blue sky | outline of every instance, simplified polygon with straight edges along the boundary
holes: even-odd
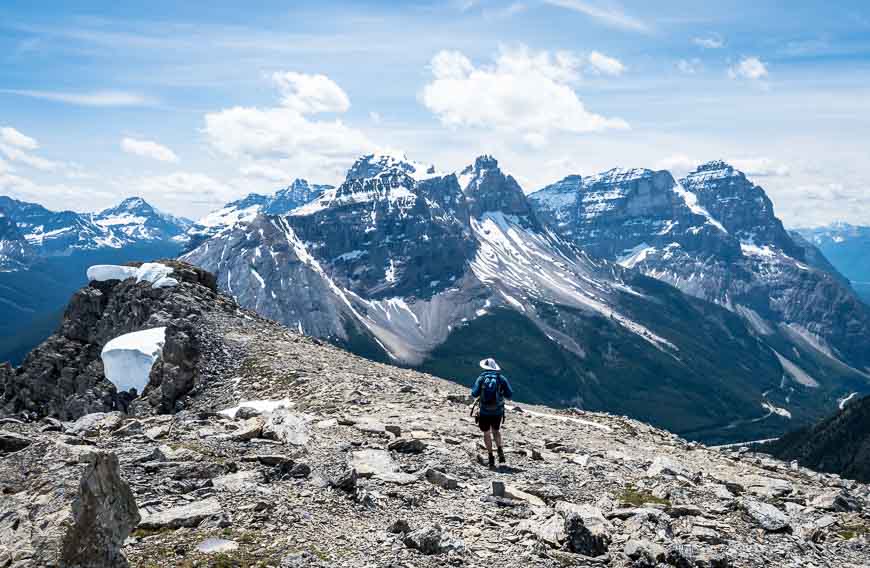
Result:
[[[597,0],[461,0],[446,2],[123,2],[6,0],[0,7],[0,193],[59,207],[93,211],[135,193],[171,212],[194,217],[251,191],[270,192],[297,177],[334,184],[358,154],[383,149],[398,150],[447,172],[461,168],[479,154],[490,153],[531,192],[570,173],[591,174],[617,166],[663,168],[682,174],[701,161],[729,159],[767,189],[788,225],[812,225],[841,220],[870,225],[870,161],[870,9],[865,2],[757,2],[609,2]]]

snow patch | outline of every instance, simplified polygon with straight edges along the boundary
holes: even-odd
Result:
[[[849,395],[838,400],[838,409],[843,410],[848,403],[859,393],[853,392],[849,394]]]
[[[786,409],[779,407],[777,407],[770,403],[765,401],[760,405],[764,408],[770,412],[770,413],[778,415],[788,419],[792,418],[791,412]]]
[[[155,361],[161,354],[165,339],[165,326],[121,335],[111,340],[104,347],[101,353],[105,377],[116,386],[118,391],[127,391],[134,388],[141,394],[148,382],[151,369]]]
[[[280,408],[291,408],[292,402],[287,398],[279,400],[267,400],[263,399],[255,400],[242,401],[236,406],[225,409],[218,412],[220,414],[228,417],[234,419],[241,408],[252,408],[264,414],[271,413]]]
[[[617,258],[617,263],[627,268],[633,268],[638,264],[644,261],[649,254],[656,252],[656,248],[648,245],[648,244],[644,242],[624,252],[626,253]]]
[[[135,277],[137,282],[148,281],[154,288],[173,287],[180,283],[175,279],[168,276],[174,272],[172,268],[160,263],[144,263],[139,268],[116,265],[95,265],[88,268],[87,277],[89,281],[99,281],[124,280]]]

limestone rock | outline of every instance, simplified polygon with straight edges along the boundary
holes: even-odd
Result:
[[[750,518],[760,527],[769,532],[776,532],[788,529],[790,525],[788,517],[781,511],[772,505],[749,498],[747,498],[741,501],[741,506]]]
[[[128,484],[121,478],[117,456],[112,453],[95,450],[85,446],[71,446],[50,441],[41,441],[0,460],[0,483],[3,497],[0,501],[0,563],[5,566],[24,568],[60,565],[96,568],[127,567],[127,562],[119,549],[140,518],[136,503]]]
[[[161,529],[166,528],[173,529],[181,527],[194,527],[204,520],[212,516],[221,514],[223,510],[218,500],[213,497],[202,500],[156,512],[143,514],[138,528],[149,529]]]

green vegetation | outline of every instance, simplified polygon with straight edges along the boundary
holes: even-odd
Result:
[[[647,492],[638,490],[631,486],[624,488],[623,492],[617,495],[617,500],[621,503],[629,504],[635,507],[641,507],[647,504],[653,504],[669,506],[670,502],[669,500],[657,497]]]

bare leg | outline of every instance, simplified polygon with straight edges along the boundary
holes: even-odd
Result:
[[[492,454],[492,440],[491,433],[488,429],[484,434],[484,442],[487,450],[489,454]],[[500,441],[500,436],[496,439]],[[496,433],[496,436],[499,436],[498,433]]]
[[[502,448],[502,437],[500,431],[501,430],[495,430],[493,434],[496,444],[498,448]]]

